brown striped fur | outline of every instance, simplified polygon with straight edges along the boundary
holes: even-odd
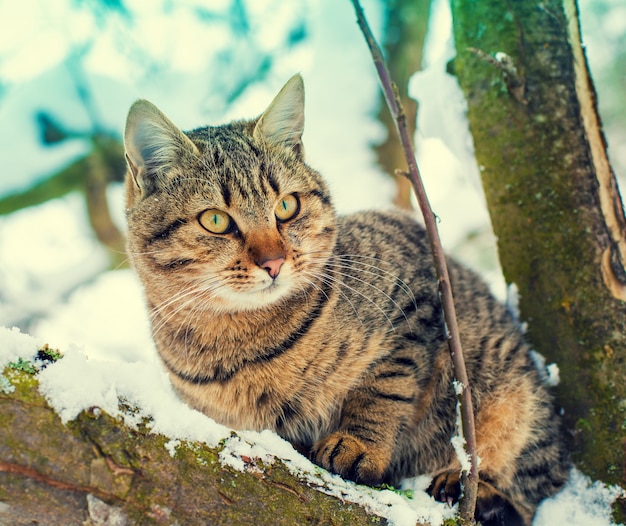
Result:
[[[396,483],[403,477],[426,473],[433,474],[432,495],[444,501],[458,497],[459,464],[449,441],[455,432],[456,402],[434,271],[425,232],[410,216],[400,212],[365,212],[337,218],[327,186],[319,174],[304,162],[302,143],[304,90],[300,76],[291,79],[260,118],[183,133],[149,102],[137,101],[129,112],[125,136],[128,163],[127,200],[130,257],[143,283],[150,310],[154,341],[177,391],[186,402],[221,423],[239,429],[272,429],[308,452],[315,462],[345,477],[368,484]],[[551,399],[514,321],[477,275],[450,260],[450,269],[475,406],[481,478],[479,509],[483,524],[529,524],[540,500],[556,492],[566,481],[567,464]],[[288,210],[290,195],[299,203],[293,217],[279,221],[280,207]],[[226,216],[223,234],[207,230]]]

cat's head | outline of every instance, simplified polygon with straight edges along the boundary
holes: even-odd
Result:
[[[301,138],[304,124],[304,88],[302,78],[298,74],[288,81],[263,114],[257,119],[198,129],[184,134],[151,103],[141,100],[133,104],[128,115],[124,139],[128,166],[126,181],[129,254],[149,294],[165,297],[179,295],[181,303],[195,301],[205,308],[229,312],[262,308],[306,291],[316,282],[335,243],[335,216],[327,187],[318,173],[305,164]]]

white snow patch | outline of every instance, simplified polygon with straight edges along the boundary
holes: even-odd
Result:
[[[456,456],[459,461],[461,465],[461,472],[468,472],[468,474],[471,469],[471,459],[470,455],[466,451],[466,441],[464,437],[459,435],[454,435],[450,441],[454,449]]]
[[[0,371],[9,363],[19,359],[28,360],[32,360],[41,346],[41,343],[35,338],[27,334],[23,334],[18,328],[12,328],[0,327]]]
[[[540,505],[533,523],[536,526],[561,525],[584,526],[603,526],[615,524],[611,517],[611,506],[615,499],[625,495],[624,490],[617,486],[608,486],[599,481],[594,482],[574,468],[570,474],[568,485],[554,497],[547,499]]]
[[[470,472],[472,466],[471,457],[467,450],[467,443],[463,433],[463,427],[461,413],[461,403],[459,399],[456,404],[456,424],[457,434],[453,436],[450,441],[454,449],[457,458],[461,466],[461,472]],[[453,387],[458,399],[462,396],[464,389],[463,384],[459,381],[453,379]]]
[[[519,321],[520,318],[519,303],[520,298],[519,289],[516,283],[512,282],[507,285],[506,292],[506,298],[505,303],[510,313],[515,320]]]
[[[171,439],[163,445],[173,459],[175,457],[177,448],[181,445],[181,441],[176,439]]]
[[[553,363],[546,365],[546,359],[542,354],[534,350],[530,350],[530,355],[535,365],[542,377],[545,384],[552,387],[557,386],[560,381],[560,372],[557,364]]]
[[[547,376],[546,383],[550,386],[555,386],[559,385],[560,381],[560,371],[558,365],[555,363],[551,363],[546,366]]]

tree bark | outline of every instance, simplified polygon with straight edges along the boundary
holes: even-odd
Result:
[[[15,525],[45,524],[70,526],[175,524],[256,525],[330,524],[334,525],[387,524],[383,518],[369,514],[356,504],[341,501],[316,490],[294,476],[278,461],[269,466],[257,465],[254,471],[238,472],[221,464],[218,459],[219,449],[196,443],[181,443],[172,457],[165,447],[168,438],[150,432],[145,425],[133,430],[97,408],[81,413],[76,420],[65,426],[39,393],[36,378],[30,373],[9,367],[4,371],[15,390],[11,393],[0,391],[0,523]]]
[[[558,391],[573,457],[580,468],[594,478],[626,486],[626,222],[616,180],[609,164],[597,110],[595,92],[580,39],[577,7],[574,0],[539,2],[477,2],[470,0],[451,0],[457,53],[454,68],[468,102],[468,117],[505,278],[519,288],[521,320],[528,323],[528,339],[549,360],[558,362],[561,380]]]

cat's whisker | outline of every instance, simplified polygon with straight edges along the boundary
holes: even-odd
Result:
[[[342,279],[337,277],[332,274],[322,272],[318,272],[316,275],[318,278],[330,283],[335,283],[346,288],[346,289],[363,298],[376,307],[386,319],[390,326],[392,331],[396,331],[392,321],[382,308],[368,296],[364,293],[351,286],[346,284]],[[348,298],[348,301],[356,313],[357,311],[353,303]],[[370,285],[369,283],[363,281],[363,283]],[[363,323],[360,317],[359,320]],[[352,276],[346,275],[350,277],[354,277]],[[404,312],[400,309],[404,313]]]
[[[353,273],[343,272],[341,270],[337,270],[338,265],[335,265],[334,272],[340,276],[347,278],[353,279],[371,288],[391,302],[402,315],[410,327],[410,322],[404,310],[397,301],[386,292],[368,281],[357,276]],[[391,327],[395,330],[392,322],[382,308],[374,302],[366,295],[362,293],[355,288],[348,286],[341,278],[334,278],[345,287],[367,299],[379,309],[385,316],[390,323]],[[333,266],[331,262],[328,266],[332,268]],[[414,300],[413,303],[415,305]]]
[[[198,292],[199,288],[199,283],[191,283],[189,286],[181,290],[171,297],[166,301],[153,308],[153,311],[157,313],[161,310],[167,309],[176,303],[194,293]]]
[[[376,261],[385,262],[380,258],[372,256],[353,254],[326,254],[325,257],[318,259],[314,257],[312,261],[326,261],[330,264],[341,268],[357,270],[385,280],[391,283],[398,284],[407,295],[416,308],[416,299],[409,285],[397,275],[376,265],[357,260],[360,259],[371,259]],[[340,263],[334,261],[339,259]],[[308,253],[315,256],[315,253]],[[374,272],[374,269],[380,273]],[[366,268],[359,268],[361,266]]]
[[[309,293],[303,285],[299,282],[297,282],[297,285],[305,299],[306,304],[307,308],[308,308],[310,304],[309,301]],[[310,284],[311,288],[316,288],[319,290],[323,290],[318,286],[311,280],[310,280],[303,275],[302,276],[302,277],[306,282]]]
[[[187,300],[176,306],[176,308],[172,310],[168,310],[167,307],[160,306],[158,309],[154,309],[151,313],[151,318],[153,321],[153,333],[156,337],[163,328],[167,328],[170,322],[183,310],[190,305],[194,304],[197,298],[197,294],[190,297],[187,297],[192,293],[190,292],[185,295],[186,299]],[[155,325],[154,321],[159,318],[159,323]],[[177,301],[181,301],[183,299],[178,297]]]
[[[403,290],[407,293],[412,302],[416,303],[416,299],[409,285],[396,274],[390,271],[384,269],[376,265],[359,261],[356,262],[360,265],[364,265],[368,268],[375,269],[381,272],[391,280],[399,284]],[[357,259],[372,259],[376,261],[385,261],[380,258],[372,256],[353,254],[339,254],[330,259],[338,259],[351,266]]]
[[[362,327],[365,327],[363,321],[359,315],[358,311],[356,307],[345,292],[342,291],[340,287],[337,290],[340,295],[349,303],[356,317],[360,322]],[[322,273],[310,273],[308,274],[318,279],[327,284],[332,284],[336,282],[330,279],[329,279],[327,275]],[[314,281],[307,279],[307,281],[314,287],[322,292],[328,300],[328,297],[324,290],[318,285]],[[307,274],[303,272],[303,276]]]
[[[365,274],[370,275],[398,286],[407,296],[413,304],[416,309],[418,307],[413,293],[405,282],[393,274],[373,265],[368,265],[368,269],[359,268],[347,263],[335,263],[332,259],[326,264],[331,267],[351,271],[356,271],[361,275]],[[344,275],[348,275],[353,276],[354,272],[342,273]],[[381,274],[369,269],[375,269],[383,273],[381,276]],[[373,286],[373,285],[363,278],[363,282]],[[359,279],[355,275],[354,279]]]
[[[153,308],[150,313],[150,317],[152,321],[163,311],[169,311],[168,314],[161,319],[159,324],[153,327],[153,331],[155,335],[175,317],[180,312],[189,306],[194,304],[200,297],[208,296],[223,284],[215,277],[211,277],[198,283],[193,283],[188,287],[182,290],[167,301]],[[186,300],[179,305],[177,305],[175,309],[171,310],[171,306],[183,300]],[[212,285],[209,287],[206,285]]]

